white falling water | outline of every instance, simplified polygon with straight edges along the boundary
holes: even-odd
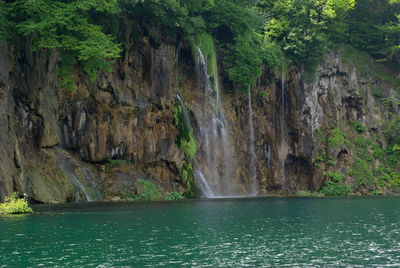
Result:
[[[182,108],[182,110],[183,118],[186,129],[188,129],[190,132],[192,129],[192,127],[190,121],[189,115],[185,104],[182,98],[179,94],[176,95],[177,99],[180,104]]]
[[[249,160],[250,168],[249,166],[250,171],[251,187],[251,195],[256,196],[258,193],[258,188],[257,173],[256,162],[255,143],[254,145],[255,139],[253,123],[253,115],[252,102],[251,93],[251,89],[249,86],[248,91],[248,112],[249,134]]]
[[[99,188],[95,182],[95,176],[90,170],[86,168],[81,166],[76,159],[62,152],[58,152],[56,155],[56,159],[58,164],[65,174],[68,179],[70,179],[71,183],[83,193],[87,201],[91,201],[102,200],[103,198],[102,194]]]
[[[284,63],[282,59],[282,65],[281,84],[281,114],[282,112],[281,129],[282,137],[284,140],[285,134],[285,93],[285,74]]]
[[[199,58],[200,81],[202,87],[207,95],[205,109],[198,111],[197,120],[198,118],[199,135],[198,140],[200,141],[201,147],[195,164],[196,170],[195,174],[199,185],[205,197],[210,198],[229,197],[242,195],[235,173],[236,166],[235,153],[232,144],[227,121],[221,104],[220,97],[218,75],[214,73],[213,82],[213,89],[211,86],[211,79],[205,58],[200,48],[198,48]],[[216,66],[213,67],[217,70]]]

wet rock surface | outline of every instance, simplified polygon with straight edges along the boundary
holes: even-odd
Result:
[[[0,155],[0,200],[13,191],[27,192],[34,201],[50,203],[89,200],[111,199],[122,192],[137,192],[137,181],[141,179],[152,181],[163,192],[184,192],[188,190],[181,176],[181,169],[184,164],[185,156],[176,143],[179,132],[174,122],[173,114],[176,106],[176,94],[181,94],[187,106],[194,133],[198,136],[205,109],[210,109],[205,101],[207,93],[201,87],[195,61],[187,47],[163,43],[155,48],[144,37],[140,42],[129,48],[113,67],[113,72],[100,74],[98,79],[92,83],[82,72],[74,71],[76,90],[72,92],[60,86],[57,68],[59,56],[42,50],[32,53],[30,41],[26,40],[20,51],[19,60],[14,63],[11,47],[0,44],[0,143],[2,151]],[[379,129],[387,122],[388,114],[387,108],[376,102],[371,92],[372,88],[379,88],[384,94],[393,95],[394,90],[390,85],[371,76],[360,77],[353,65],[344,63],[339,52],[332,52],[326,56],[318,67],[313,82],[306,82],[303,71],[292,66],[283,84],[278,75],[267,71],[252,90],[252,100],[255,159],[249,160],[249,118],[247,94],[232,95],[228,88],[222,88],[220,97],[232,139],[231,145],[236,164],[232,173],[244,190],[250,183],[251,171],[250,162],[255,162],[259,194],[289,194],[301,190],[319,190],[324,182],[322,169],[315,169],[315,160],[326,148],[320,133],[341,126],[347,126],[350,121],[360,121],[369,129]],[[348,169],[354,153],[348,148],[338,146],[332,154],[336,156],[336,168]],[[199,147],[204,146],[198,138],[197,143]]]

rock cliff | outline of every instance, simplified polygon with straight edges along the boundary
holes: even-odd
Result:
[[[75,89],[71,90],[61,86],[58,68],[59,57],[57,53],[46,51],[31,52],[31,40],[24,40],[19,50],[3,43],[0,48],[0,143],[2,150],[0,157],[0,199],[14,191],[26,192],[34,201],[50,203],[84,200],[117,200],[121,197],[142,192],[139,181],[148,180],[155,184],[162,193],[176,192],[191,193],[190,177],[183,174],[188,164],[188,158],[176,143],[180,133],[174,118],[178,92],[186,104],[198,147],[202,146],[199,140],[199,124],[204,108],[204,91],[200,82],[195,55],[190,46],[184,43],[163,42],[155,45],[144,37],[132,44],[128,35],[127,45],[120,60],[114,64],[112,72],[100,74],[96,81],[92,81],[77,69],[73,74]],[[353,187],[355,193],[367,194],[378,188],[373,184],[360,182],[351,172],[357,163],[357,148],[352,141],[358,137],[371,140],[370,146],[377,144],[383,149],[386,145],[383,130],[390,120],[390,114],[400,115],[398,101],[383,106],[382,98],[396,99],[395,86],[369,71],[367,66],[362,70],[344,55],[344,51],[331,51],[318,65],[316,73],[308,74],[292,65],[285,76],[268,69],[251,91],[252,96],[256,174],[259,195],[292,194],[300,190],[319,191],[332,172],[340,171],[344,174],[346,185]],[[228,83],[223,83],[224,71],[220,65],[221,101],[230,127],[235,164],[234,174],[244,193],[252,171],[250,163],[248,96],[244,94],[232,94]],[[370,159],[368,165],[379,166],[379,159]],[[355,123],[362,127],[362,134],[354,127]],[[380,187],[386,193],[392,193],[390,188]],[[363,148],[373,155],[372,149]]]

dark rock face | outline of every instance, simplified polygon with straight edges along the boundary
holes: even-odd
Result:
[[[157,48],[149,47],[147,40],[142,40],[141,49],[135,50],[114,66],[114,72],[101,75],[96,82],[91,82],[78,72],[74,74],[77,89],[74,93],[61,88],[56,65],[59,60],[56,54],[49,54],[43,51],[31,53],[28,39],[24,44],[19,62],[13,63],[9,47],[3,45],[0,54],[0,65],[1,71],[0,82],[0,120],[3,126],[0,131],[2,150],[0,169],[0,199],[14,191],[26,192],[36,201],[50,203],[89,199],[88,192],[94,192],[97,186],[104,192],[111,194],[119,192],[135,190],[126,188],[128,184],[120,183],[121,177],[114,169],[122,169],[126,174],[124,181],[128,177],[135,178],[135,174],[141,174],[142,179],[152,179],[166,191],[179,190],[184,192],[184,187],[179,177],[179,169],[185,156],[177,147],[175,142],[178,132],[174,126],[172,114],[176,95],[174,69],[176,51],[174,46],[163,44]],[[107,164],[110,159],[124,160],[128,167],[117,167]],[[98,199],[103,197],[91,194]],[[115,182],[115,186],[108,188]]]
[[[174,123],[173,112],[176,105],[175,95],[179,92],[187,104],[195,133],[200,114],[193,111],[202,109],[203,92],[198,84],[194,61],[187,48],[165,43],[153,48],[145,38],[128,49],[109,73],[103,74],[94,82],[90,82],[81,72],[75,71],[76,91],[72,92],[60,87],[57,69],[58,56],[44,51],[32,53],[28,39],[22,48],[20,60],[13,62],[10,48],[6,45],[0,45],[0,145],[0,200],[13,191],[25,192],[35,201],[50,203],[113,197],[122,192],[134,192],[138,179],[150,180],[165,192],[177,191],[185,192],[187,188],[179,175],[186,156],[175,144],[179,133]],[[343,64],[339,53],[331,52],[318,67],[318,74],[313,83],[304,82],[302,70],[291,68],[283,84],[266,74],[252,91],[253,103],[257,177],[260,187],[260,194],[288,194],[300,190],[319,190],[323,183],[322,171],[314,168],[315,159],[325,147],[319,132],[356,120],[363,122],[368,129],[379,129],[381,123],[387,121],[387,111],[375,102],[370,91],[370,86],[378,87],[386,94],[393,94],[390,86],[371,77],[364,78],[365,82],[360,85],[356,70],[350,65]],[[249,163],[247,95],[234,96],[223,93],[223,104],[230,126],[237,163],[244,163],[236,167],[235,175],[246,185],[250,172]],[[335,152],[338,168],[347,168],[352,154],[348,148],[337,147]]]

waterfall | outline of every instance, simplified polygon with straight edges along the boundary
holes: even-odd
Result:
[[[208,73],[207,69],[206,61],[203,54],[202,53],[200,48],[196,46],[198,53],[199,58],[200,80],[203,87],[203,90],[212,91],[210,80],[210,76]]]
[[[201,49],[197,48],[198,53],[200,77],[200,84],[206,96],[205,103],[196,114],[198,126],[198,139],[201,145],[200,152],[196,158],[195,165],[196,169],[195,173],[197,182],[205,197],[212,198],[235,196],[242,196],[235,172],[236,166],[234,147],[232,143],[228,124],[220,99],[220,92],[216,60],[213,67],[212,65],[213,77],[210,76],[207,63]]]
[[[95,174],[87,168],[80,165],[78,161],[74,158],[59,150],[56,154],[56,160],[61,169],[74,186],[77,192],[81,192],[84,196],[87,201],[91,201],[102,200],[103,196],[99,188],[95,182],[96,178]]]
[[[282,59],[282,65],[281,84],[281,112],[282,116],[281,125],[281,131],[282,137],[284,140],[285,134],[285,93],[285,75],[284,62]]]
[[[250,167],[251,191],[251,195],[256,196],[258,193],[257,170],[256,167],[256,161],[255,144],[254,146],[255,139],[254,135],[253,118],[252,120],[253,114],[252,104],[251,91],[251,87],[249,87],[248,90],[248,112],[249,134],[249,161]]]
[[[189,115],[185,104],[183,100],[179,94],[178,93],[176,97],[178,101],[182,108],[182,112],[183,116],[184,124],[187,130],[188,129],[190,132],[192,129],[192,127],[190,121]]]

